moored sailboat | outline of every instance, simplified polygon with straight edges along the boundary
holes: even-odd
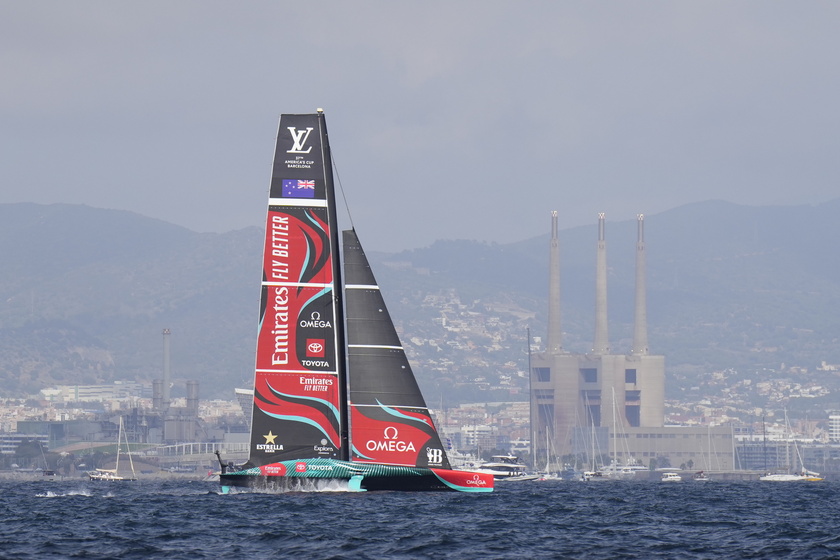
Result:
[[[108,481],[112,482],[133,481],[137,480],[134,466],[127,438],[124,433],[123,421],[120,416],[119,423],[116,453],[115,469],[96,469],[87,473],[90,481]],[[126,474],[121,474],[119,469],[121,452],[121,445],[125,435],[126,446],[131,472],[131,477]]]
[[[329,144],[323,111],[313,114],[281,115],[269,197],[263,258],[263,274],[249,461],[240,467],[221,466],[220,482],[224,492],[233,487],[260,487],[303,490],[338,484],[349,490],[452,490],[486,493],[493,490],[493,476],[452,469],[355,230],[344,231],[340,242]]]
[[[784,416],[785,421],[786,450],[789,454],[789,444],[792,443],[796,456],[799,470],[795,472],[791,472],[787,470],[783,472],[767,473],[759,477],[759,481],[782,482],[795,482],[799,481],[810,482],[816,482],[824,480],[819,473],[811,471],[806,468],[798,446],[792,432],[789,419],[785,410]]]

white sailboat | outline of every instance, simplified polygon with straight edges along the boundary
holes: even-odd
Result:
[[[117,455],[115,469],[97,469],[88,472],[89,479],[93,481],[135,481],[137,480],[132,458],[128,444],[127,438],[124,433],[123,422],[121,415],[119,421],[119,427],[117,443]],[[119,469],[121,450],[121,444],[124,437],[125,437],[126,444],[131,471],[131,476],[124,476],[119,474]]]
[[[562,478],[556,473],[551,471],[551,457],[553,449],[550,439],[549,434],[547,429],[546,436],[546,461],[544,470],[538,474],[538,479],[542,481],[555,480],[559,480]]]
[[[604,477],[613,480],[632,480],[636,478],[636,473],[642,471],[648,471],[646,467],[635,464],[635,460],[631,457],[627,444],[623,427],[623,421],[619,413],[616,400],[615,391],[613,388],[612,392],[613,414],[613,422],[611,442],[611,455],[612,457],[610,465],[602,467],[600,471]],[[622,461],[619,460],[618,438],[623,442],[625,448],[621,451]],[[633,464],[628,464],[627,459],[629,456]]]
[[[809,481],[822,481],[823,479],[819,473],[811,471],[805,468],[802,456],[795,439],[792,434],[790,423],[785,409],[785,427],[786,443],[792,442],[795,450],[799,468],[797,472],[787,472],[767,473],[759,478],[760,481],[784,482]]]

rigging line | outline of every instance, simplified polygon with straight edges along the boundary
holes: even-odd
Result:
[[[349,206],[347,200],[346,194],[343,188],[336,162],[331,149],[330,149],[330,156],[332,167],[334,172],[337,185],[338,185],[338,189],[341,193],[342,198],[347,215],[350,223],[351,229],[355,230],[355,226],[353,220],[352,214]]]

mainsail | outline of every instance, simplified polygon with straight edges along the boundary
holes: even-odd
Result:
[[[341,386],[339,375],[339,351],[340,329],[336,328],[337,309],[336,286],[339,281],[336,254],[334,203],[327,145],[322,140],[326,135],[324,120],[315,115],[283,115],[277,140],[265,232],[259,330],[257,346],[250,463],[257,466],[283,460],[314,457],[347,458],[342,443]]]

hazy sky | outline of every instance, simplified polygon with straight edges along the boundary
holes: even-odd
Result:
[[[392,251],[425,246],[437,239],[472,239],[501,242],[517,241],[549,232],[549,210],[559,210],[561,228],[595,223],[601,210],[611,222],[659,212],[690,202],[717,199],[752,205],[813,204],[840,196],[840,67],[840,2],[708,1],[544,1],[384,1],[229,2],[173,1],[0,1],[0,202],[74,203],[133,211],[201,231],[226,231],[263,223],[278,115],[325,110],[338,172],[359,234],[368,249]]]

